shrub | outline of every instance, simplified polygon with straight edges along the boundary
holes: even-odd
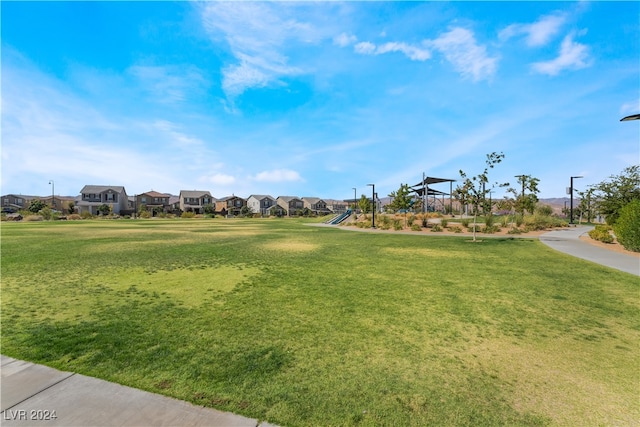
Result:
[[[521,234],[522,232],[519,228],[513,227],[511,229],[507,231],[507,234]]]
[[[151,217],[151,213],[147,210],[141,210],[138,216],[140,218],[142,218],[147,219]]]
[[[461,220],[461,225],[466,228],[468,228],[470,223],[470,220],[467,218]]]
[[[422,229],[422,227],[418,224],[412,224],[411,226],[411,230],[414,231],[421,231]]]
[[[67,220],[81,220],[82,218],[82,216],[78,214],[71,214],[67,216]]]
[[[399,219],[394,219],[393,222],[393,226],[394,230],[398,231],[403,229],[403,225],[401,220]]]
[[[495,219],[493,215],[491,214],[490,214],[485,217],[485,227],[488,228],[492,228],[494,224]]]
[[[440,223],[440,226],[443,228],[447,228],[448,224],[448,221],[446,219],[442,219]]]
[[[490,226],[486,226],[482,228],[482,232],[488,234],[492,234],[500,231],[500,229],[498,226],[492,225]]]
[[[29,215],[24,218],[25,221],[43,221],[44,219],[45,218],[41,215]]]
[[[481,226],[477,224],[475,226],[475,230],[476,232],[480,232],[481,230]],[[475,231],[474,230],[474,226],[472,225],[468,227],[468,231],[471,232]]]
[[[510,219],[509,215],[505,215],[501,217],[500,222],[501,226],[505,228],[509,226],[510,220]]]
[[[614,239],[613,238],[610,233],[610,226],[598,225],[592,230],[588,232],[589,236],[593,239],[605,243],[612,243]]]
[[[381,217],[381,221],[382,225],[381,228],[385,229],[389,229],[391,225],[391,219],[386,215],[382,215]],[[385,226],[386,226],[386,228],[382,228]]]
[[[412,227],[414,222],[416,218],[416,216],[412,214],[407,218],[407,222],[410,227]]]
[[[181,214],[181,218],[193,218],[195,217],[195,213],[194,212],[190,212],[186,211]]]
[[[514,222],[516,227],[520,227],[522,226],[524,222],[524,215],[519,213],[514,216]]]
[[[540,204],[542,205],[537,206],[535,210],[535,213],[542,216],[551,216],[553,213],[553,209],[548,205],[544,205]]]
[[[624,206],[619,212],[619,216],[614,226],[614,231],[619,242],[625,249],[636,252],[640,252],[640,200],[636,199]]]
[[[432,232],[439,232],[443,231],[442,227],[438,224],[434,224],[432,228],[431,229]]]
[[[462,232],[462,228],[461,227],[456,225],[456,226],[449,227],[449,231],[453,231],[455,233],[460,233]]]
[[[83,211],[80,215],[82,219],[89,219],[93,218],[93,216],[90,212],[86,211]]]

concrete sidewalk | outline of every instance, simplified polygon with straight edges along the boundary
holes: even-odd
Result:
[[[539,237],[540,241],[550,247],[561,252],[586,260],[629,273],[640,276],[640,258],[599,247],[582,241],[578,238],[595,227],[585,226],[577,226],[555,230],[544,234]]]
[[[241,416],[193,405],[189,403],[74,373],[60,371],[44,366],[18,360],[0,355],[1,403],[0,425],[5,426],[119,426],[123,427],[136,426],[159,426],[268,427],[270,424]]]

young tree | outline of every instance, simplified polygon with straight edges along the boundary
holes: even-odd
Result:
[[[608,181],[604,181],[592,187],[596,191],[597,200],[596,205],[599,212],[605,216],[607,224],[614,225],[622,208],[632,201],[640,199],[640,165],[634,165],[624,169],[620,175],[616,176],[612,175]]]
[[[538,187],[539,179],[531,176],[532,175],[518,175],[518,188],[509,187],[506,192],[513,194],[513,206],[515,211],[522,214],[526,212],[533,213],[535,209],[538,199],[536,194],[539,193]]]
[[[473,241],[476,242],[476,230],[477,216],[479,207],[486,202],[486,196],[495,185],[504,186],[510,185],[508,183],[504,184],[495,183],[491,186],[488,186],[489,180],[488,176],[489,170],[494,168],[495,165],[501,163],[504,157],[504,153],[498,153],[494,152],[486,155],[486,166],[483,172],[473,177],[468,177],[464,171],[460,170],[459,172],[463,180],[462,184],[456,188],[455,194],[461,201],[472,205],[474,218],[473,225]]]
[[[104,216],[108,215],[111,213],[111,209],[109,205],[105,204],[101,204],[97,209],[98,213]]]
[[[358,202],[358,206],[360,209],[364,214],[368,213],[371,209],[371,201],[364,195],[363,194]]]
[[[595,190],[592,188],[590,188],[585,191],[577,191],[580,198],[580,203],[578,207],[580,214],[581,219],[584,214],[587,218],[587,222],[591,223],[591,220],[594,215],[594,209],[595,205],[593,203],[593,197]]]
[[[42,200],[38,199],[32,199],[30,203],[28,210],[33,213],[36,214],[41,211],[41,210],[47,206]]]
[[[408,184],[401,184],[398,190],[391,192],[388,196],[393,199],[389,205],[394,212],[400,211],[404,212],[405,226],[407,225],[407,211],[414,205],[413,197],[409,188]]]
[[[68,213],[70,214],[74,214],[75,210],[75,204],[72,200],[68,205]]]

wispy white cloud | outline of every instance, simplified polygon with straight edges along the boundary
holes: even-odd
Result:
[[[470,77],[475,81],[489,78],[495,74],[498,58],[489,55],[485,46],[479,44],[470,30],[463,28],[457,27],[451,29],[434,39],[424,39],[419,46],[403,42],[388,42],[377,45],[369,41],[363,41],[353,44],[354,53],[364,55],[382,55],[397,52],[401,53],[411,60],[423,62],[432,58],[432,51],[436,51],[442,54],[448,62],[452,64],[455,70],[465,77]]]
[[[532,69],[537,73],[555,76],[565,70],[575,70],[590,67],[593,61],[590,56],[588,46],[577,42],[573,40],[575,33],[572,32],[563,39],[558,56],[554,60],[538,62],[532,64]]]
[[[163,66],[133,65],[127,70],[129,74],[135,77],[139,86],[151,96],[153,101],[166,104],[186,101],[190,93],[204,89],[209,86],[200,69],[192,65],[176,66],[178,65]]]
[[[334,44],[340,47],[346,47],[350,45],[354,44],[357,42],[357,38],[355,35],[349,34],[343,32],[339,35],[333,38],[333,40]]]
[[[361,42],[354,45],[354,50],[356,53],[370,55],[380,55],[388,53],[399,52],[403,54],[411,60],[418,61],[425,61],[430,59],[431,55],[430,51],[426,49],[401,42],[388,42],[377,46],[370,42]]]
[[[533,47],[544,46],[555,36],[559,33],[562,27],[566,22],[568,16],[564,13],[555,13],[553,14],[544,16],[532,23],[528,24],[513,24],[508,26],[499,32],[498,36],[500,40],[505,41],[513,37],[524,35],[528,46]]]
[[[236,178],[230,175],[222,173],[213,173],[215,174],[205,175],[200,177],[199,181],[208,184],[212,184],[216,185],[225,186],[236,183]]]
[[[303,181],[303,180],[299,173],[296,171],[288,169],[276,169],[274,170],[264,171],[259,173],[255,175],[254,180],[260,182],[270,182],[274,183],[281,182],[288,182]]]
[[[315,43],[321,38],[320,32],[310,23],[299,19],[292,13],[288,13],[288,5],[263,2],[207,2],[199,7],[204,27],[213,39],[223,37],[227,42],[232,54],[237,62],[223,67],[223,76],[222,87],[227,96],[232,98],[241,94],[249,88],[266,86],[284,77],[298,75],[304,72],[300,67],[290,64],[290,58],[285,54],[287,41],[295,41],[301,43]]]
[[[458,72],[465,77],[470,77],[475,81],[481,80],[489,78],[495,73],[497,66],[498,58],[490,56],[487,52],[486,47],[478,44],[473,33],[469,30],[464,28],[456,27],[441,35],[434,40],[424,42],[425,45],[432,47],[442,53]]]

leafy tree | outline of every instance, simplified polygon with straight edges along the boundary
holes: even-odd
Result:
[[[454,194],[462,202],[472,204],[474,217],[473,228],[473,241],[476,241],[476,226],[479,207],[486,203],[486,196],[492,187],[486,186],[489,182],[488,174],[490,169],[493,169],[495,165],[501,163],[504,157],[504,153],[498,153],[494,152],[486,155],[486,166],[483,172],[470,178],[464,171],[460,170],[459,172],[463,180],[462,184],[457,187]],[[500,184],[496,183],[492,185],[506,186],[509,184]]]
[[[516,212],[523,214],[526,212],[533,213],[538,201],[537,193],[539,193],[538,185],[539,183],[539,179],[528,175],[521,175],[517,177],[519,185],[518,188],[509,187],[506,192],[513,194],[513,207]]]
[[[371,201],[363,194],[358,202],[358,206],[362,212],[362,213],[367,214],[371,209]]]
[[[68,205],[68,212],[69,214],[73,214],[75,211],[75,204],[72,200]]]
[[[592,186],[596,193],[597,198],[596,205],[599,212],[605,216],[607,224],[612,225],[616,223],[622,208],[634,200],[640,199],[640,165],[634,165],[624,169],[620,175],[616,176],[612,175],[608,180]]]
[[[252,208],[246,205],[240,209],[240,215],[244,217],[251,216],[253,215],[253,211]]]
[[[105,216],[110,214],[111,213],[111,209],[109,205],[105,204],[101,204],[97,209],[98,213]]]
[[[398,190],[391,192],[388,196],[393,199],[389,205],[394,212],[403,211],[405,219],[405,227],[407,224],[407,212],[413,205],[413,197],[409,188],[408,184],[401,184]]]
[[[47,206],[42,200],[38,199],[32,199],[30,203],[28,210],[32,213],[36,214],[38,213]]]
[[[211,215],[215,214],[215,208],[213,204],[206,204],[208,205],[204,205],[203,210],[205,214]]]
[[[585,191],[577,191],[580,198],[580,203],[578,207],[580,217],[585,216],[587,217],[587,222],[591,223],[591,220],[594,215],[595,204],[593,203],[594,199],[595,188],[590,188]]]

